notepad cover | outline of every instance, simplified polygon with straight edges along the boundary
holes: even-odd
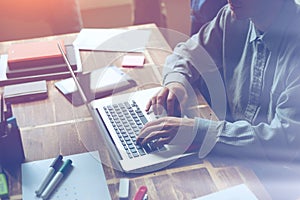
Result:
[[[52,41],[33,42],[25,43],[19,43],[13,44],[9,47],[8,52],[8,66],[10,70],[19,69],[30,68],[44,66],[64,63],[63,57],[62,56],[58,48],[57,43],[60,42],[63,46],[63,41],[54,40]]]

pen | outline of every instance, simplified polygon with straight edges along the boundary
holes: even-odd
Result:
[[[146,200],[148,199],[147,192],[147,187],[145,186],[141,186],[138,190],[136,194],[135,195],[133,200]]]
[[[69,158],[68,160],[64,162],[64,163],[59,170],[55,175],[52,180],[51,180],[49,184],[44,191],[41,196],[43,200],[47,199],[51,193],[52,193],[55,188],[63,178],[66,173],[71,166],[72,162]]]
[[[47,185],[50,181],[54,175],[59,169],[60,165],[61,167],[62,161],[62,157],[63,159],[62,155],[60,155],[54,159],[50,166],[46,175],[42,181],[40,185],[36,191],[35,192],[37,196],[40,196],[44,190]]]

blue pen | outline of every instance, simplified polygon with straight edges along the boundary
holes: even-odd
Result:
[[[59,169],[62,163],[62,157],[63,159],[62,155],[59,155],[59,156],[55,158],[55,159],[51,164],[46,175],[38,188],[35,192],[37,196],[40,196],[54,175]]]
[[[41,196],[43,200],[47,199],[53,191],[63,178],[64,176],[70,168],[72,163],[72,162],[69,158],[68,160],[64,162],[64,163],[59,170],[55,175],[54,177],[44,191]]]

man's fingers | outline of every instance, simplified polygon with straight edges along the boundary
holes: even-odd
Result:
[[[152,141],[158,140],[162,138],[166,137],[169,135],[165,132],[167,131],[161,130],[152,132],[149,134],[144,138],[143,139],[140,143],[142,146]]]
[[[169,137],[164,137],[166,138],[160,138],[155,142],[155,146],[159,148],[160,148],[164,145],[170,143],[170,141],[173,139]]]
[[[156,104],[154,108],[153,107],[154,111],[154,114],[159,115],[161,115],[162,114],[164,109],[165,109],[164,107],[166,103],[166,100],[168,93],[166,89],[161,90],[157,95],[156,98]]]
[[[173,116],[174,114],[174,109],[176,97],[174,93],[170,92],[167,98],[167,113],[169,116]]]
[[[162,137],[165,137],[165,133],[158,131],[163,131],[165,122],[162,117],[161,119],[156,120],[149,122],[141,129],[139,134],[137,138],[137,143],[143,143],[148,142],[155,139]],[[156,134],[157,134],[157,136],[153,136]]]
[[[145,110],[147,112],[149,112],[150,109],[153,104],[152,102],[153,102],[152,98],[151,98],[146,105]]]
[[[137,138],[137,143],[141,143],[147,135],[151,133],[153,131],[157,130],[158,127],[156,127],[157,125],[157,121],[159,120],[155,120],[150,122],[149,122],[145,124],[145,125],[140,131]]]

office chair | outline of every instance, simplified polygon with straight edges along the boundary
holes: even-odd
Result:
[[[79,6],[77,0],[20,0],[11,0],[9,1],[0,1],[0,41],[16,40],[20,39],[24,39],[54,35],[66,33],[78,32],[82,27],[82,23],[80,11]]]

